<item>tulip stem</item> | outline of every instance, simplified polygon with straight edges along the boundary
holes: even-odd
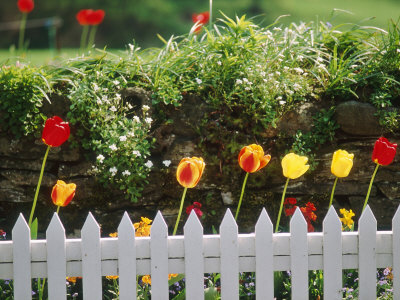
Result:
[[[372,187],[373,182],[378,169],[380,165],[381,164],[377,164],[376,166],[370,182],[368,190],[365,201],[363,206],[362,211],[363,212],[367,204],[370,194]]]
[[[178,227],[181,215],[183,208],[184,201],[187,190],[187,187],[185,187],[181,200],[180,207],[176,223],[173,231],[173,235],[175,235]]]
[[[43,176],[45,166],[48,154],[51,147],[52,146],[48,146],[45,154],[43,160],[40,174],[33,202],[28,223],[29,227],[31,226],[34,213],[37,202],[37,200],[39,193],[40,188]]]
[[[209,3],[209,28],[211,32],[212,29],[212,9],[213,3],[212,5],[212,0],[210,0]]]
[[[290,178],[287,178],[284,188],[280,205],[279,214],[278,212],[278,217],[276,225],[275,232],[276,233],[278,232],[280,220],[282,212],[284,200],[287,188]]]
[[[18,47],[19,51],[21,51],[23,50],[24,42],[25,26],[26,28],[27,13],[22,13],[22,16],[20,24],[19,37]]]
[[[246,175],[243,182],[241,193],[239,201],[236,212],[235,216],[235,220],[236,222],[239,213],[243,197],[246,184],[249,174],[249,172],[246,172]]]
[[[338,177],[336,177],[336,178],[333,185],[331,193],[330,200],[329,204],[328,209],[331,207],[333,200],[334,193],[338,179]]]
[[[57,211],[56,212],[58,216],[59,212],[61,206],[59,204],[57,207]]]
[[[87,39],[89,28],[89,26],[88,25],[84,25],[83,28],[81,37],[80,46],[81,51],[85,51],[83,50],[87,48],[86,41],[87,43]]]
[[[97,29],[97,26],[92,26],[91,30],[90,31],[88,43],[87,47],[88,51],[91,47],[93,47],[95,41],[95,37]]]

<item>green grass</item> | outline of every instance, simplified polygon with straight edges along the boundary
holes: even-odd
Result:
[[[22,63],[28,63],[32,65],[38,66],[46,64],[56,64],[70,58],[75,58],[79,56],[79,49],[63,49],[59,50],[39,49],[29,49],[27,52],[20,55],[14,51],[6,49],[0,49],[0,62],[7,64],[14,63],[18,61]],[[107,49],[107,52],[123,56],[126,54],[126,51],[118,49]],[[96,50],[96,53],[100,53],[102,50]]]

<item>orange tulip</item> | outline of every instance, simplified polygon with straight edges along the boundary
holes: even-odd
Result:
[[[58,206],[64,206],[68,205],[73,198],[75,194],[76,186],[74,183],[67,184],[63,181],[62,180],[58,180],[56,184],[54,186],[52,190],[51,197],[54,204]]]
[[[238,161],[241,168],[245,171],[249,173],[253,173],[259,170],[267,165],[271,159],[271,155],[264,155],[264,152],[261,146],[254,144],[247,146],[243,147],[240,152],[238,157]]]
[[[198,183],[201,177],[205,167],[205,162],[204,164],[203,158],[193,157],[192,158],[186,157],[181,160],[178,166],[176,176],[177,180],[183,187],[187,188],[191,188],[195,187]]]

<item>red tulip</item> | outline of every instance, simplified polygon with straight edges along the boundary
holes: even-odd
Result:
[[[67,184],[63,181],[62,180],[58,180],[56,184],[53,187],[51,195],[52,200],[55,205],[60,206],[67,206],[73,198],[75,194],[76,186],[74,183]]]
[[[34,4],[33,0],[18,0],[17,4],[19,9],[22,13],[29,13],[33,10],[34,6]]]
[[[60,117],[54,115],[54,117],[47,119],[42,133],[42,141],[47,145],[53,147],[57,147],[61,145],[68,140],[70,134],[70,130],[68,122],[64,122]]]
[[[397,148],[397,144],[391,143],[385,138],[384,137],[380,137],[375,143],[375,144],[372,156],[372,160],[376,163],[380,165],[389,165],[393,160],[395,156]]]
[[[91,9],[81,9],[76,15],[76,19],[78,20],[79,24],[83,26],[85,25],[89,25],[88,18],[88,16],[94,11]]]
[[[100,9],[98,10],[92,11],[88,14],[87,19],[89,25],[99,25],[103,20],[105,15],[105,11]]]
[[[200,204],[202,203],[197,202],[193,202],[193,204],[187,207],[186,210],[187,215],[190,215],[191,211],[194,210],[196,214],[199,218],[201,218],[203,214],[201,210],[200,210],[202,205]]]
[[[196,26],[195,32],[196,32],[200,31],[201,27],[209,21],[209,11],[198,14],[193,14],[192,17],[192,21],[196,24],[197,22],[197,28]]]

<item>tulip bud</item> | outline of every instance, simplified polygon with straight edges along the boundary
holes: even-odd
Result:
[[[68,140],[70,134],[70,130],[68,122],[64,122],[60,117],[54,115],[54,117],[47,119],[42,133],[42,141],[47,145],[53,147],[57,147],[61,145]]]
[[[54,186],[52,190],[51,196],[53,203],[57,206],[67,206],[73,198],[75,194],[76,186],[74,183],[67,184],[63,181],[62,180],[58,180],[56,184]]]
[[[34,4],[33,0],[18,0],[17,5],[19,9],[22,13],[30,13],[34,8]]]
[[[247,146],[243,147],[240,152],[238,157],[238,161],[241,168],[245,171],[249,173],[253,173],[259,170],[267,165],[271,159],[271,155],[264,155],[264,152],[261,146],[254,144]]]
[[[304,156],[300,156],[293,153],[289,153],[283,158],[281,163],[283,171],[283,175],[288,178],[293,179],[295,179],[301,176],[308,170],[310,166],[305,164],[308,162],[308,158]]]
[[[203,158],[191,157],[193,158],[186,157],[181,160],[178,166],[177,170],[176,177],[178,181],[182,186],[187,188],[191,188],[195,187],[198,183],[201,177],[205,167],[205,162],[204,164]]]
[[[338,150],[334,152],[332,161],[331,166],[331,172],[337,177],[347,177],[353,165],[353,162],[354,154],[349,154],[347,151],[343,150]]]
[[[397,148],[397,144],[391,143],[385,138],[384,137],[380,137],[375,143],[374,150],[373,148],[372,160],[376,163],[380,165],[389,165],[393,160],[395,156]]]

